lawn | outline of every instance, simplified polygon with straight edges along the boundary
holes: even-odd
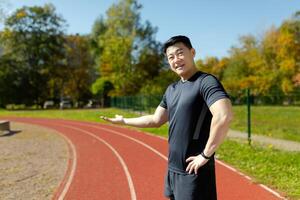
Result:
[[[217,152],[218,158],[233,166],[251,177],[256,181],[264,184],[286,195],[291,199],[300,199],[300,152],[296,153],[281,151],[268,147],[264,147],[255,143],[251,146],[247,145],[246,141],[228,140],[225,141]],[[290,139],[300,141],[299,137],[300,125],[299,121],[300,117],[299,107],[253,107],[253,132],[280,138]],[[99,118],[100,115],[113,116],[116,114],[121,114],[128,117],[138,116],[139,113],[129,112],[124,110],[114,109],[102,109],[100,110],[69,110],[25,111],[8,111],[0,110],[0,116],[14,116],[31,117],[58,118],[102,122]],[[235,118],[232,124],[231,128],[244,131],[246,126],[246,108],[242,106],[234,106]],[[141,130],[149,132],[167,137],[167,124],[159,128],[154,128],[143,129]]]
[[[284,139],[296,141],[300,142],[300,107],[292,106],[251,106],[251,120],[252,124],[251,128],[253,134],[257,134],[269,136]],[[247,132],[247,112],[246,106],[234,106],[234,112],[235,116],[231,126],[232,129]]]

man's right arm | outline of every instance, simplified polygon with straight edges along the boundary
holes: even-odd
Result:
[[[116,115],[115,118],[108,118],[103,116],[99,117],[109,122],[116,124],[127,125],[131,126],[144,128],[149,127],[159,127],[168,121],[168,119],[167,110],[164,108],[160,106],[159,105],[156,109],[155,113],[151,115],[147,115],[135,118],[122,118],[124,117],[120,115]]]

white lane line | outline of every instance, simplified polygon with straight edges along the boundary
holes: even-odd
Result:
[[[91,127],[95,128],[99,130],[103,130],[108,132],[113,133],[120,136],[124,137],[133,141],[140,144],[141,145],[147,148],[162,158],[167,161],[168,159],[168,158],[157,150],[152,147],[149,145],[139,140],[122,133],[117,131],[112,130],[107,128],[103,128],[98,126],[90,125],[84,123],[80,123],[80,124],[84,126]],[[74,123],[77,124],[78,124],[78,123]]]
[[[266,186],[262,184],[259,184],[259,186],[260,186],[271,193],[279,198],[283,199],[287,199],[283,197],[278,193]]]
[[[217,162],[221,165],[234,172],[239,174],[240,175],[244,177],[250,181],[253,182],[252,178],[249,177],[228,165],[223,162],[219,160],[216,160],[216,162]],[[271,193],[281,199],[287,199],[283,197],[277,192],[262,184],[258,184],[258,186],[259,186]]]
[[[76,149],[74,145],[67,137],[60,133],[68,143],[70,145],[72,153],[72,155],[71,155],[73,159],[72,160],[72,164],[70,174],[62,191],[58,198],[58,200],[63,200],[68,191],[71,184],[73,180],[75,173],[75,172],[77,165],[77,158]]]
[[[147,144],[141,141],[129,136],[117,131],[111,130],[107,128],[103,128],[101,127],[79,122],[79,124],[84,125],[82,126],[92,127],[100,130],[104,130],[121,136],[127,138],[136,142],[144,146],[155,153],[161,157],[165,160],[169,159],[164,155],[162,154],[158,151]],[[216,162],[234,172],[239,174],[249,180],[252,181],[252,179],[248,176],[245,175],[234,168],[228,165],[221,161],[216,159]],[[287,199],[283,197],[279,194],[279,193],[273,190],[262,184],[259,184],[259,187],[260,186],[269,192],[282,199]],[[163,140],[167,140],[166,138],[160,137],[156,137]],[[147,134],[155,137],[157,136],[149,134]],[[77,124],[77,122],[74,123]]]
[[[73,126],[63,125],[58,125],[61,126],[65,127],[79,131],[91,136],[92,137],[96,139],[104,144],[111,149],[111,150],[116,156],[120,162],[122,166],[126,176],[128,182],[131,198],[131,200],[135,200],[137,199],[135,190],[133,182],[127,166],[124,160],[123,159],[113,146],[112,146],[104,140],[98,137],[91,132],[79,128],[71,127]]]
[[[69,148],[71,151],[71,160],[72,164],[71,165],[69,174],[66,174],[65,175],[64,179],[62,180],[61,184],[64,184],[64,182],[67,175],[68,177],[66,181],[64,186],[62,186],[63,188],[60,194],[57,194],[58,198],[56,199],[61,200],[63,200],[69,189],[74,177],[77,166],[77,157],[76,148],[70,139],[65,136],[62,132],[54,129],[56,134],[60,135],[68,144]],[[35,126],[39,126],[47,129],[51,129],[52,130],[53,128],[46,126],[50,124],[43,121],[38,121],[39,124],[29,121],[26,120],[26,121],[21,120],[21,122],[25,123],[29,123],[34,125]],[[66,173],[67,173],[69,169],[67,169]],[[69,168],[69,166],[67,167]],[[59,187],[58,189],[60,189]]]

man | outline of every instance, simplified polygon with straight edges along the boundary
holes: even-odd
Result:
[[[173,200],[213,200],[217,199],[215,178],[215,170],[214,153],[226,136],[232,116],[232,112],[231,103],[228,96],[220,82],[214,76],[198,71],[194,62],[195,50],[192,46],[190,40],[185,36],[174,36],[165,43],[163,49],[169,63],[171,69],[182,79],[170,85],[167,89],[160,104],[153,115],[149,115],[136,118],[124,118],[117,114],[115,118],[102,117],[101,118],[113,123],[122,124],[138,127],[158,127],[169,121],[169,137],[168,141],[169,145],[168,170],[165,180],[165,196]]]

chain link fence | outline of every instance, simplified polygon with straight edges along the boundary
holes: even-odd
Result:
[[[280,94],[276,93],[271,93],[268,95],[255,95],[251,94],[251,89],[248,94],[246,91],[242,94],[234,96],[229,93],[231,97],[232,103],[235,105],[246,105],[247,103],[251,103],[251,105],[268,105],[289,106],[300,106],[300,93],[294,93],[287,95]],[[112,97],[110,99],[110,106],[123,109],[131,109],[135,111],[150,111],[154,109],[158,106],[162,99],[162,95],[138,95],[134,96]]]

